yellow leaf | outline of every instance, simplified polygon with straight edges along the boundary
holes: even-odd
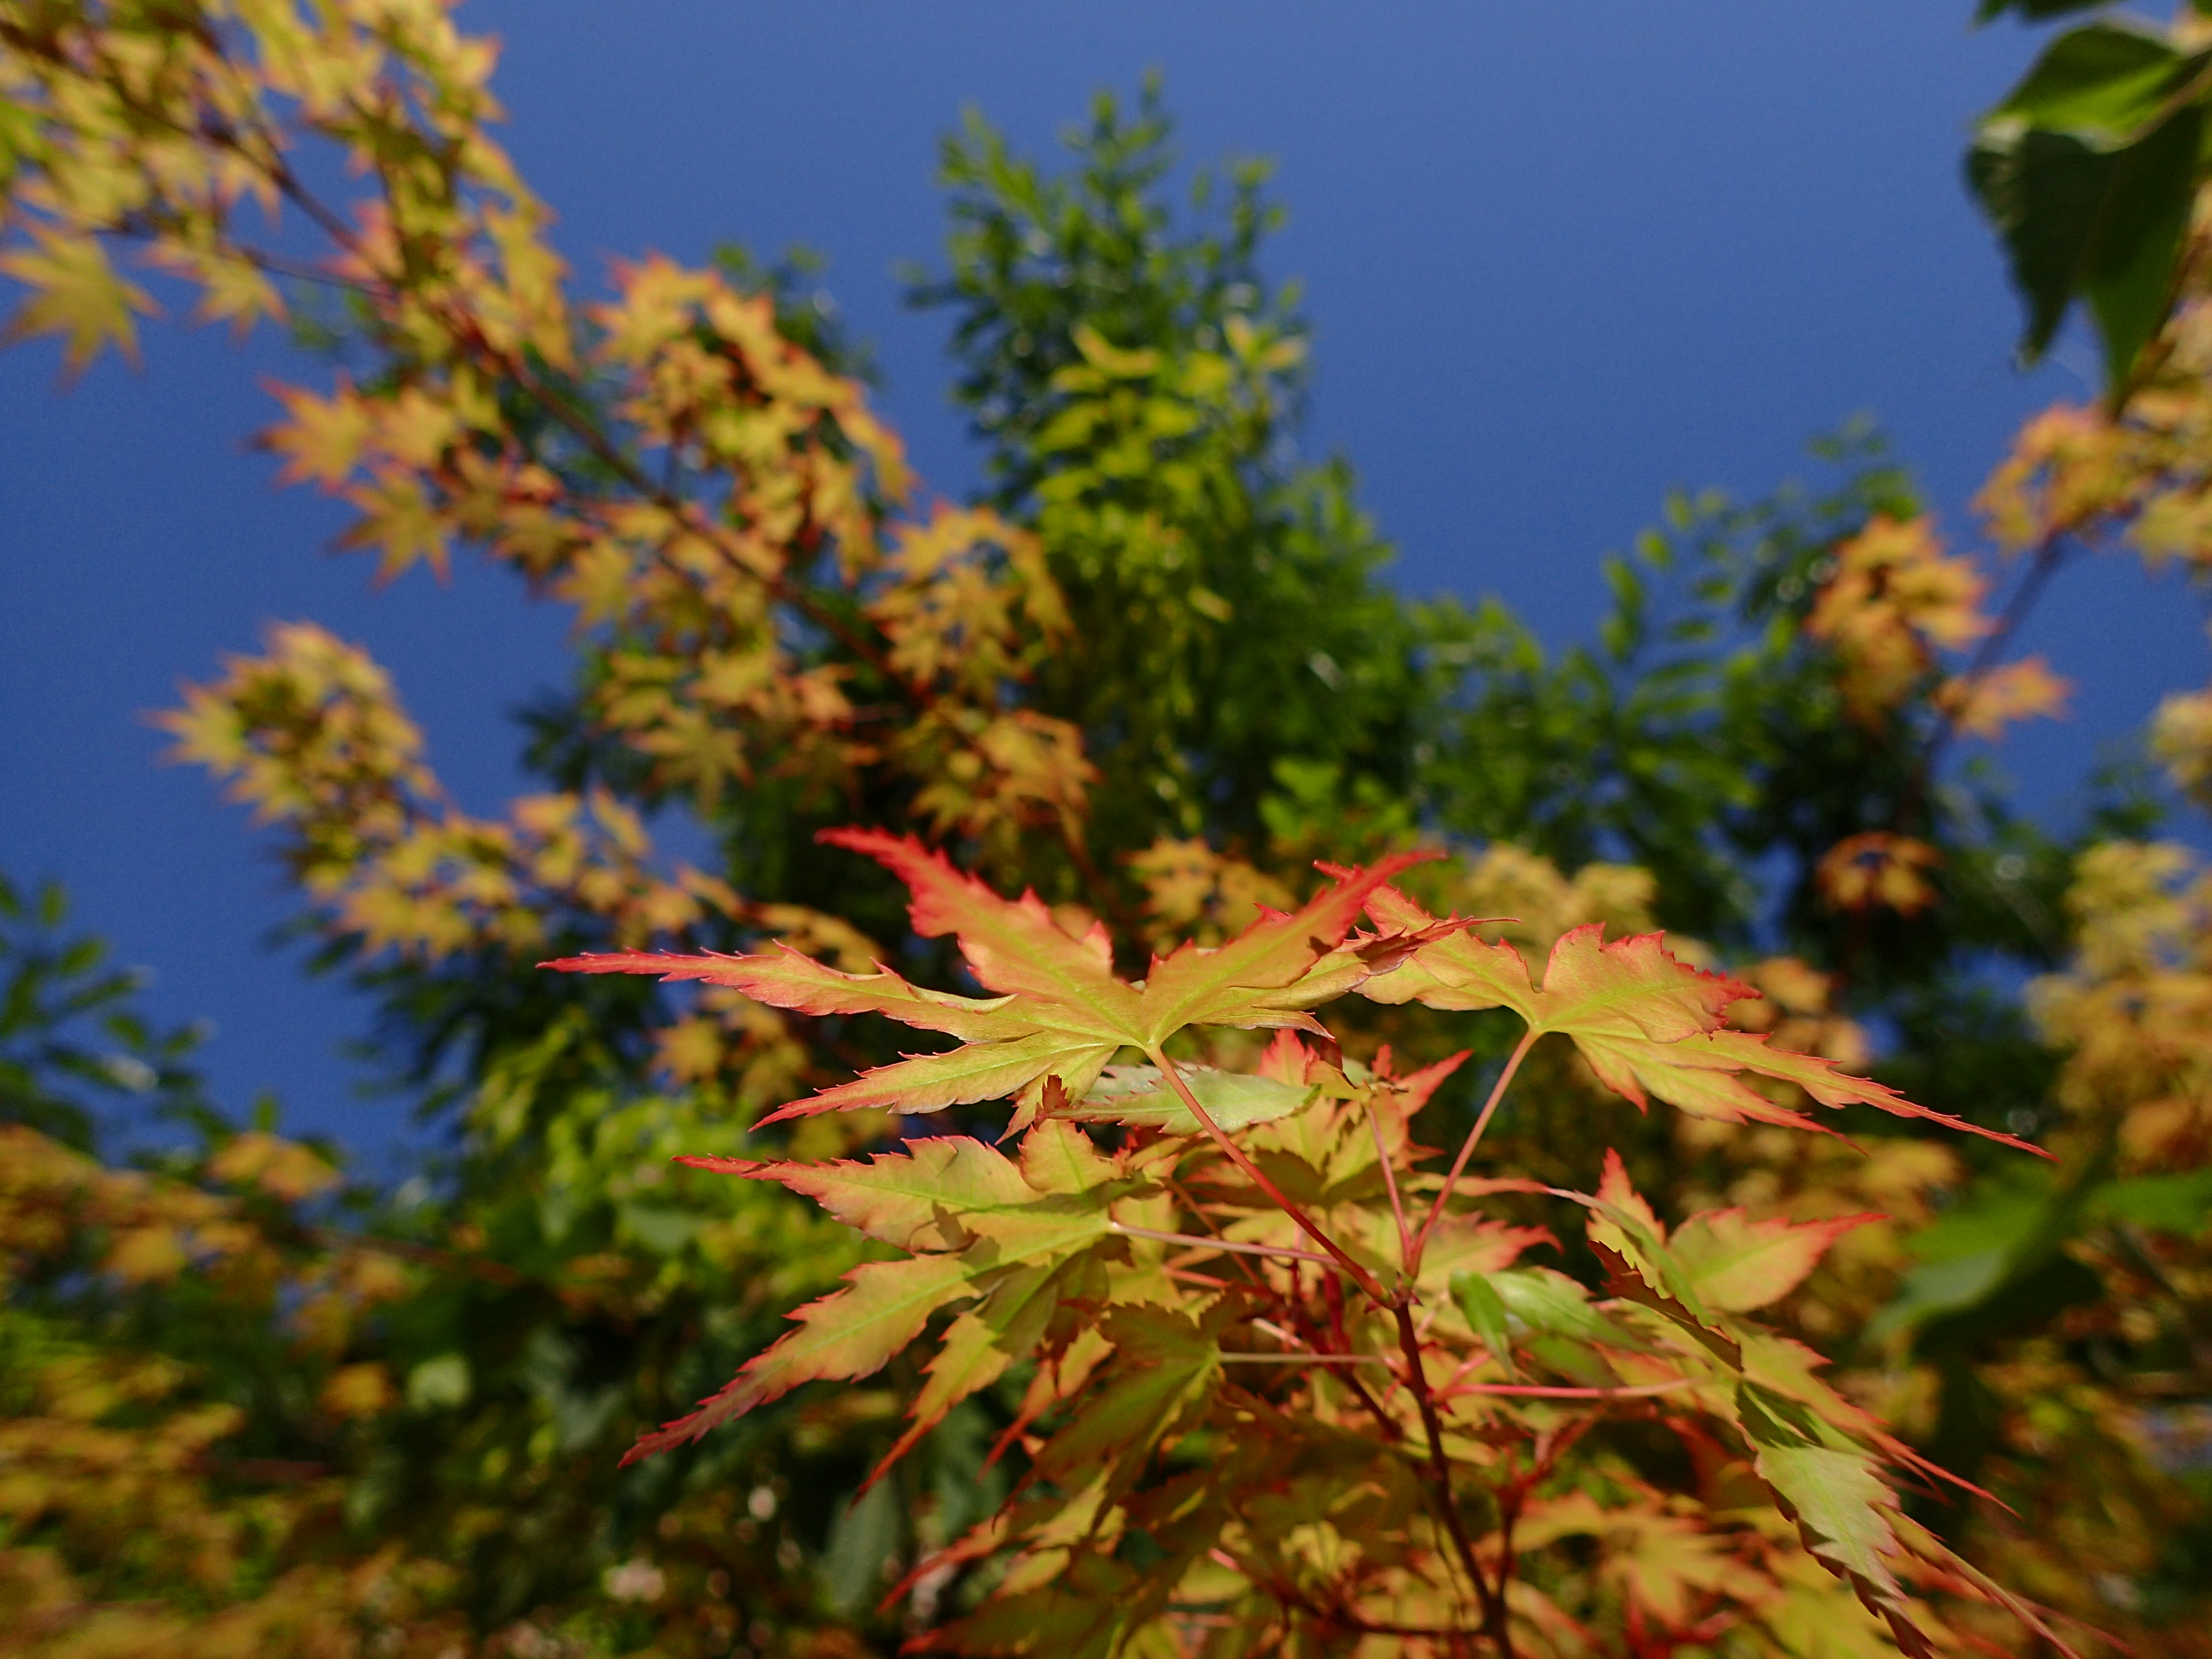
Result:
[[[324,1413],[344,1421],[374,1417],[392,1407],[398,1395],[386,1367],[374,1362],[346,1365],[333,1372],[319,1393],[318,1404]]]
[[[2012,723],[2034,716],[2062,716],[2071,684],[2051,672],[2046,659],[2039,656],[2002,665],[1974,678],[1958,677],[1946,683],[1937,696],[1937,706],[1951,715],[1960,733],[1993,739]]]
[[[47,333],[64,337],[66,372],[73,379],[108,344],[112,343],[135,365],[138,361],[134,314],[158,315],[158,308],[148,294],[115,272],[99,239],[37,228],[32,233],[40,251],[17,251],[0,256],[0,272],[15,277],[33,289],[0,334],[4,340]]]

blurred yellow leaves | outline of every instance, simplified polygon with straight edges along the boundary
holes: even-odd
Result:
[[[1924,873],[1942,862],[1938,849],[1914,837],[1871,830],[1847,837],[1825,854],[1815,868],[1815,882],[1824,899],[1836,909],[1850,911],[1883,908],[1910,916],[1934,904],[1937,894]]]
[[[1984,610],[1990,584],[1972,560],[1945,552],[1926,515],[1903,522],[1879,514],[1834,551],[1835,572],[1820,591],[1806,623],[1807,632],[1836,651],[1845,706],[1863,723],[1878,724],[1942,670],[1940,652],[1962,650],[1990,637],[1997,624]],[[1966,734],[1992,738],[2017,719],[2061,713],[2067,687],[2040,658],[1944,678],[1934,691],[1936,706]]]
[[[265,656],[228,659],[222,679],[186,690],[185,708],[158,720],[178,738],[175,757],[198,762],[230,782],[232,794],[287,830],[287,858],[308,895],[328,908],[332,927],[362,937],[371,950],[392,947],[429,959],[483,947],[532,950],[544,940],[549,913],[558,904],[606,918],[617,934],[639,942],[740,908],[725,884],[685,867],[666,880],[648,872],[647,836],[635,813],[604,792],[534,796],[515,802],[507,820],[478,819],[453,807],[423,762],[422,733],[398,703],[386,674],[363,653],[312,623],[274,626]]]
[[[2201,806],[2212,806],[2212,691],[2173,694],[2162,700],[2152,722],[2151,747],[2154,757],[2165,765],[2175,786]]]
[[[2012,724],[2031,717],[2055,717],[2063,714],[2070,684],[2052,672],[2044,659],[2036,656],[1996,666],[1979,673],[1957,676],[1937,689],[1936,707],[1950,716],[1956,730],[1965,736],[1995,738]]]
[[[2212,1155],[2212,878],[2196,854],[2177,844],[2117,842],[2094,848],[2081,857],[2066,904],[2076,928],[2076,957],[2065,972],[2039,980],[2031,988],[2031,1005],[2045,1035],[2071,1052],[2059,1089],[2062,1102],[2087,1125],[2111,1123],[2126,1169],[2148,1172],[2201,1167]]]
[[[12,1304],[0,1325],[7,1410],[0,1420],[0,1653],[59,1659],[148,1654],[185,1659],[348,1659],[369,1650],[407,1654],[453,1640],[457,1626],[429,1612],[450,1573],[388,1549],[324,1559],[339,1498],[338,1484],[319,1466],[246,1455],[234,1442],[246,1413],[207,1390],[188,1365],[129,1347],[88,1347],[88,1329],[49,1329],[27,1305]],[[406,1270],[371,1244],[316,1242],[293,1206],[331,1185],[335,1174],[312,1150],[255,1132],[222,1145],[201,1173],[207,1182],[247,1189],[252,1203],[188,1181],[107,1168],[21,1127],[0,1126],[0,1272],[9,1283],[76,1261],[125,1294],[190,1277],[205,1316],[268,1334],[313,1365],[328,1364],[317,1402],[335,1419],[373,1417],[395,1403],[380,1365],[341,1362],[368,1313],[406,1288]]]
[[[18,21],[4,62],[15,177],[0,266],[31,290],[15,327],[65,333],[72,365],[131,338],[131,318],[151,302],[113,270],[110,248],[136,241],[159,269],[200,289],[203,312],[245,325],[282,311],[275,280],[310,268],[256,234],[245,210],[297,206],[327,240],[317,277],[347,289],[377,368],[318,390],[277,387],[283,415],[264,437],[289,480],[317,483],[354,510],[344,544],[373,550],[386,579],[477,545],[605,635],[593,720],[651,763],[657,788],[710,799],[771,777],[842,793],[884,775],[943,830],[1003,838],[1028,825],[1071,834],[1090,776],[1073,728],[1008,706],[1007,695],[1066,623],[1036,542],[986,513],[939,508],[898,519],[914,490],[898,441],[868,409],[863,389],[786,337],[770,299],[657,256],[613,267],[611,298],[579,306],[544,236],[550,217],[489,136],[490,44],[459,34],[443,5],[206,1],[150,15],[95,8],[45,8]],[[420,763],[421,740],[367,657],[301,624],[277,630],[258,668],[237,661],[174,720],[186,752],[233,776],[241,796],[296,830],[303,878],[369,939],[437,956],[489,941],[526,951],[544,933],[529,885],[578,893],[632,933],[678,931],[728,900],[691,878],[652,882],[605,799],[516,808],[505,823],[466,819],[441,802]],[[334,147],[374,189],[349,208],[314,198],[294,157]]]
[[[27,285],[33,292],[8,323],[8,337],[48,334],[63,336],[69,371],[79,373],[109,343],[135,362],[137,356],[135,316],[153,314],[157,308],[147,293],[116,273],[104,249],[97,240],[64,235],[43,228],[34,231],[34,248],[0,254],[0,271]]]

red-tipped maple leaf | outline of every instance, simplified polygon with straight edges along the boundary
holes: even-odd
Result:
[[[1895,1116],[1923,1119],[2047,1157],[2030,1143],[1918,1105],[1884,1085],[1839,1073],[1825,1059],[1771,1048],[1764,1036],[1723,1028],[1729,1006],[1760,994],[1747,984],[1684,964],[1666,951],[1660,935],[1646,933],[1607,943],[1601,925],[1590,924],[1562,935],[1553,948],[1541,986],[1534,985],[1517,948],[1484,941],[1460,927],[1422,944],[1400,965],[1365,978],[1356,988],[1371,1000],[1395,1004],[1414,1001],[1443,1010],[1511,1009],[1535,1036],[1559,1032],[1572,1040],[1601,1083],[1643,1109],[1654,1096],[1692,1115],[1730,1121],[1759,1121],[1826,1132],[1814,1120],[1765,1097],[1741,1080],[1745,1073],[1796,1085],[1820,1106],[1837,1108],[1861,1103]],[[1415,935],[1443,925],[1397,890],[1386,885],[1372,893],[1366,908],[1379,927],[1393,936]]]
[[[635,973],[728,985],[768,1005],[819,1014],[869,1012],[963,1039],[957,1048],[904,1058],[771,1113],[763,1121],[836,1109],[879,1106],[915,1115],[1030,1091],[1023,1121],[1038,1103],[1033,1091],[1054,1076],[1084,1117],[1115,1120],[1112,1087],[1087,1100],[1115,1054],[1127,1047],[1156,1055],[1164,1042],[1190,1025],[1319,1029],[1309,1010],[1352,988],[1373,971],[1467,924],[1425,917],[1420,927],[1346,939],[1370,896],[1400,871],[1435,854],[1395,854],[1370,869],[1337,871],[1332,884],[1294,913],[1267,912],[1243,933],[1215,949],[1182,945],[1134,985],[1115,976],[1107,935],[1096,925],[1080,939],[1066,933],[1033,892],[1010,902],[915,839],[862,829],[824,831],[820,840],[876,857],[910,888],[912,926],[923,937],[954,936],[970,973],[997,997],[969,998],[920,988],[886,968],[871,975],[842,974],[781,945],[757,955],[607,953],[561,958],[541,965],[569,971]],[[1155,1089],[1127,1088],[1133,1121],[1172,1118]]]
[[[1868,1212],[1802,1224],[1779,1219],[1753,1221],[1740,1208],[1693,1214],[1667,1242],[1670,1255],[1708,1306],[1724,1312],[1749,1312],[1782,1298],[1802,1282],[1835,1241],[1845,1232],[1884,1218]]]
[[[967,1395],[993,1382],[1033,1346],[1058,1304],[1069,1267],[1111,1238],[1108,1204],[1144,1188],[1070,1125],[1048,1120],[1024,1138],[1018,1163],[965,1136],[918,1140],[867,1162],[763,1163],[702,1157],[679,1159],[695,1168],[778,1182],[809,1196],[871,1238],[914,1253],[902,1261],[863,1263],[847,1275],[847,1286],[795,1312],[797,1327],[744,1366],[732,1382],[690,1413],[640,1437],[625,1462],[685,1443],[811,1380],[866,1376],[921,1335],[933,1313],[964,1300],[979,1304],[954,1320],[912,1410],[913,1425],[883,1462],[885,1468]]]

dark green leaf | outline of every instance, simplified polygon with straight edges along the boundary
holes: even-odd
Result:
[[[2090,1198],[2090,1211],[2100,1218],[2129,1223],[2155,1231],[2192,1236],[2202,1233],[2212,1220],[2212,1169],[2182,1173],[2141,1177],[2113,1182],[2097,1190]]]
[[[2071,32],[2054,44],[2007,100],[1983,122],[1968,161],[1969,183],[2007,245],[2014,277],[2029,311],[2021,349],[2031,362],[2047,349],[2076,299],[2089,303],[2104,342],[2108,383],[2124,386],[2142,350],[2164,323],[2172,303],[2174,278],[2198,179],[2205,107],[2204,94],[2190,90],[2203,64],[2134,27],[2100,23]]]
[[[1988,118],[1991,122],[2014,117],[2032,125],[2104,138],[2115,146],[2126,142],[2157,115],[2179,76],[2185,59],[2163,40],[2138,27],[2101,21],[2072,31],[2056,40]]]

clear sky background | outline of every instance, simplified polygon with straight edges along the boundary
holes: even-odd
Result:
[[[1040,152],[1101,87],[1130,92],[1147,67],[1164,71],[1185,157],[1273,156],[1291,222],[1267,257],[1272,274],[1302,277],[1318,334],[1308,446],[1350,454],[1408,591],[1501,594],[1555,644],[1583,637],[1603,601],[1596,562],[1651,520],[1669,487],[1714,485],[1747,498],[1808,471],[1803,441],[1861,410],[1878,417],[1959,537],[1972,535],[1966,501],[2025,413],[2085,390],[2086,341],[2033,375],[2011,365],[2018,314],[1996,252],[1959,182],[1966,129],[2027,62],[2035,38],[2009,27],[1969,31],[1967,0],[1562,0],[1542,7],[1428,0],[1355,7],[1273,0],[755,3],[754,0],[471,0],[462,25],[501,36],[509,140],[582,277],[647,249],[695,261],[726,240],[766,253],[802,241],[829,255],[830,289],[888,375],[883,402],[932,485],[956,495],[974,483],[976,461],[949,402],[945,318],[902,307],[894,265],[939,258],[944,228],[935,146],[969,103]],[[274,1089],[288,1123],[376,1146],[394,1134],[398,1109],[357,1097],[360,1068],[339,1054],[366,1010],[266,941],[289,909],[265,846],[199,772],[157,763],[163,741],[142,718],[276,618],[313,617],[371,647],[429,732],[433,762],[467,807],[490,812],[520,784],[509,711],[562,673],[565,620],[480,567],[373,592],[365,562],[325,552],[342,518],[313,494],[282,490],[245,440],[272,414],[261,379],[323,374],[280,343],[155,325],[138,374],[107,363],[64,396],[48,348],[0,353],[0,869],[68,882],[81,919],[157,974],[156,1010],[216,1023],[206,1060],[232,1107]],[[2083,684],[2072,720],[2014,738],[2003,757],[2037,808],[2060,820],[2100,746],[2137,727],[2162,692],[2204,678],[2203,605],[2114,559],[2065,575],[2025,641]]]

